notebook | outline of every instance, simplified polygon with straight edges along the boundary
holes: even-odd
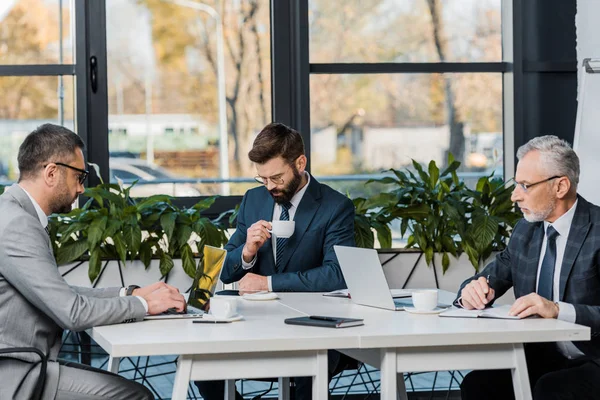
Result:
[[[204,259],[203,268],[198,268],[188,298],[186,312],[180,313],[174,310],[170,310],[162,314],[156,315],[148,315],[143,318],[146,320],[169,319],[194,318],[201,318],[205,313],[204,309],[211,296],[214,295],[217,284],[218,283],[227,252],[223,249],[205,245],[203,253]]]
[[[521,319],[517,316],[510,316],[509,313],[511,306],[509,305],[502,305],[504,306],[493,307],[482,310],[468,310],[461,308],[453,307],[450,309],[439,314],[440,317],[471,318],[483,318],[506,319],[510,319],[517,320]]]
[[[283,321],[287,324],[298,325],[302,325],[322,327],[337,328],[341,328],[364,325],[363,319],[349,318],[340,317],[318,316],[307,316],[303,317],[288,318]]]

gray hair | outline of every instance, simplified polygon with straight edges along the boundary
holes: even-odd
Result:
[[[579,158],[568,142],[553,135],[548,135],[544,136],[536,137],[520,147],[517,152],[517,158],[520,160],[527,154],[532,151],[540,151],[541,159],[543,169],[548,172],[548,176],[566,176],[569,180],[572,187],[576,189],[579,181],[580,169]]]

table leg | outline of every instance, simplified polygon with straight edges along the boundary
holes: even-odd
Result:
[[[313,375],[313,397],[311,397],[315,400],[328,400],[328,359],[327,350],[320,350],[316,352],[315,363],[315,375]]]
[[[234,379],[230,379],[225,381],[225,397],[224,395],[225,400],[235,400],[236,387],[235,384],[236,381]]]
[[[119,373],[120,360],[121,359],[117,357],[117,358],[110,356],[109,357],[109,358],[107,366],[107,371],[117,374]]]
[[[278,400],[290,400],[290,378],[288,377],[279,377],[278,380]]]
[[[514,366],[511,370],[514,390],[516,400],[531,400],[532,396],[527,367],[523,344],[514,344],[513,348]]]
[[[396,400],[397,396],[397,356],[394,348],[384,348],[380,350],[380,378],[381,382],[380,387],[380,396],[381,400]]]
[[[172,400],[186,400],[187,396],[188,386],[189,385],[192,367],[192,356],[187,355],[180,355],[178,358],[177,368],[173,386]]]
[[[398,373],[397,376],[397,399],[400,400],[408,400],[408,395],[407,395],[405,383],[403,373]]]

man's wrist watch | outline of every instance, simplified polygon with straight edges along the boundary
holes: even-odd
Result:
[[[134,290],[140,288],[140,286],[136,285],[129,285],[126,289],[126,293],[125,291],[126,296],[130,296],[132,295]]]

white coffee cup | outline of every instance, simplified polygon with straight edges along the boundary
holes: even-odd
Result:
[[[272,229],[268,231],[278,238],[287,238],[291,237],[294,233],[295,227],[295,221],[271,221]]]
[[[414,307],[418,311],[429,311],[433,310],[437,307],[438,301],[438,291],[435,289],[428,289],[424,290],[417,290],[412,293],[412,299]]]
[[[237,299],[227,296],[213,296],[210,300],[210,312],[214,317],[223,319],[230,318],[237,315]]]

